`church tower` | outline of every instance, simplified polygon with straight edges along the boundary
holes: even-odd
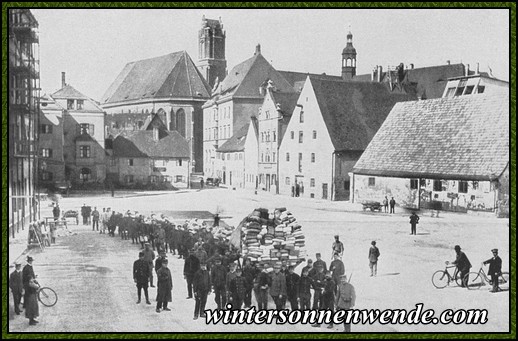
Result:
[[[350,30],[347,36],[347,44],[342,53],[342,80],[351,80],[356,74],[356,57],[357,55],[356,50],[353,46],[352,40],[353,36]]]
[[[226,75],[225,40],[226,35],[221,20],[207,19],[203,15],[201,28],[199,31],[199,58],[197,66],[207,82],[213,88],[217,78],[220,82],[224,79]]]

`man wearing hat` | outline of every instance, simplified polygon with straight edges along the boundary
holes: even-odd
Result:
[[[324,273],[328,270],[326,262],[321,259],[321,253],[316,253],[316,259],[317,259],[314,263],[314,267],[322,266]]]
[[[144,259],[148,264],[148,270],[150,285],[150,287],[154,287],[153,282],[153,262],[155,258],[155,254],[153,250],[151,248],[151,244],[149,243],[145,243],[145,248],[143,252],[144,254]]]
[[[500,257],[498,255],[498,249],[492,249],[491,252],[493,253],[493,257],[483,262],[484,265],[489,264],[489,268],[488,273],[491,277],[492,287],[491,293],[495,293],[502,290],[499,287],[499,277],[501,273],[502,261]]]
[[[328,310],[332,312],[334,311],[334,307],[335,293],[337,287],[336,283],[332,278],[331,271],[327,271],[325,274],[324,287],[322,296],[322,300],[321,309]],[[328,328],[333,328],[333,323],[332,320]],[[314,327],[320,327],[319,323],[312,325]]]
[[[300,304],[300,310],[309,310],[311,307],[310,303],[311,301],[311,289],[313,286],[313,281],[309,275],[309,271],[307,267],[303,267],[302,274],[298,283],[298,296]]]
[[[230,281],[229,286],[230,297],[232,301],[232,310],[236,310],[241,309],[245,298],[246,292],[246,279],[242,275],[242,269],[238,267],[235,271],[235,277]]]
[[[184,267],[183,271],[184,277],[187,283],[188,294],[187,299],[193,298],[193,291],[194,277],[200,268],[200,262],[198,258],[194,255],[194,251],[189,249],[189,256],[185,260]]]
[[[376,245],[376,241],[372,241],[371,244],[369,251],[368,260],[369,258],[369,266],[371,270],[371,275],[369,276],[376,276],[377,272],[377,264],[380,253],[378,248]]]
[[[420,217],[417,215],[415,211],[413,211],[410,217],[411,231],[410,235],[416,235],[416,226],[419,222]]]
[[[323,302],[322,294],[324,287],[325,276],[325,272],[323,267],[322,264],[315,265],[317,271],[312,275],[314,294],[312,309],[317,310],[322,308]]]
[[[332,272],[332,278],[336,286],[335,287],[334,293],[336,293],[338,283],[339,283],[340,276],[344,274],[345,272],[345,266],[341,259],[340,260],[340,256],[337,252],[334,255],[334,260],[331,262],[329,270],[330,271]]]
[[[141,292],[143,288],[146,300],[146,304],[152,304],[149,300],[148,291],[149,271],[149,267],[148,263],[144,259],[144,252],[139,252],[139,259],[134,262],[133,267],[133,277],[137,287],[138,299],[137,304],[141,303]]]
[[[340,258],[342,257],[344,252],[344,248],[343,244],[339,239],[339,235],[335,235],[335,240],[332,245],[332,251],[333,255],[336,253],[338,253]]]
[[[173,286],[171,273],[168,267],[168,260],[164,259],[162,262],[162,266],[157,272],[157,299],[156,312],[160,314],[161,309],[164,311],[169,311],[172,310],[168,308],[168,303],[172,301],[172,292]]]
[[[264,263],[262,267],[262,271],[258,274],[257,279],[257,284],[258,288],[257,291],[258,295],[257,300],[258,306],[258,310],[268,310],[268,290],[271,284],[271,278],[268,273],[268,264]]]
[[[15,313],[19,316],[21,311],[20,308],[21,299],[23,292],[23,285],[21,267],[21,263],[15,263],[15,270],[10,274],[9,279],[9,286],[13,294],[14,306]]]
[[[226,306],[226,283],[227,271],[226,267],[222,265],[222,261],[220,257],[215,257],[215,263],[212,267],[211,272],[211,282],[214,288],[215,300],[218,309],[224,309]]]
[[[349,310],[354,307],[356,298],[355,290],[353,285],[349,283],[345,274],[340,277],[340,283],[338,287],[336,299],[336,304],[337,310]],[[351,332],[351,327],[350,323],[346,323],[344,319],[344,332],[348,333]]]
[[[207,269],[207,263],[200,263],[200,269],[195,272],[193,279],[193,288],[195,300],[195,304],[194,319],[196,320],[200,315],[203,319],[205,316],[205,312],[204,314],[208,294],[210,293],[211,289],[211,283],[209,271]]]
[[[30,256],[27,256],[26,260],[27,262],[22,271],[22,282],[25,293],[27,293],[27,289],[29,285],[30,278],[36,278],[36,276],[34,272],[32,264],[34,259]],[[25,304],[25,299],[24,302]]]
[[[301,271],[301,276],[302,274],[305,270],[307,270],[307,271],[310,276],[312,269],[313,271],[313,261],[312,259],[308,259],[307,261],[307,265],[303,267]]]
[[[287,294],[286,283],[286,279],[285,275],[280,272],[281,267],[278,263],[274,267],[274,272],[271,277],[270,294],[274,301],[277,309],[278,310],[284,309],[284,299]]]
[[[299,288],[298,287],[300,276],[294,272],[294,266],[291,264],[288,268],[288,272],[286,275],[286,279],[287,297],[290,303],[291,310],[298,310],[298,296],[299,298],[298,292]]]
[[[456,254],[456,260],[451,263],[455,265],[456,265],[457,269],[460,274],[461,282],[461,287],[465,287],[469,279],[467,275],[469,271],[472,266],[468,258],[465,253],[461,251],[461,247],[459,245],[455,245],[454,250],[455,248]]]

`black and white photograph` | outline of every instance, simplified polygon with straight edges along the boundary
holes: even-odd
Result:
[[[510,64],[511,8],[64,8],[45,8],[34,3],[33,7],[2,6],[8,34],[2,41],[9,58],[2,62],[8,80],[5,92],[8,114],[6,172],[8,209],[3,210],[4,237],[8,239],[8,259],[4,263],[3,277],[8,278],[6,332],[11,338],[28,333],[186,333],[320,334],[509,333],[517,327],[511,320],[511,286],[513,255],[510,220],[510,144],[510,72],[517,72]]]

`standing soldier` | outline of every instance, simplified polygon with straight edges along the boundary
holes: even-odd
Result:
[[[345,268],[344,264],[341,260],[338,253],[334,253],[334,260],[331,262],[329,270],[332,272],[332,278],[336,286],[334,292],[336,295],[337,287],[337,286],[340,280],[340,276],[344,274],[345,272]]]
[[[325,274],[324,287],[322,297],[322,305],[321,309],[328,310],[333,313],[334,309],[335,292],[336,288],[336,284],[332,278],[331,271],[327,271]],[[333,328],[333,323],[332,320],[328,328]],[[319,323],[312,325],[314,327],[320,327]]]
[[[244,261],[243,274],[244,279],[245,277],[246,283],[246,290],[245,294],[244,303],[245,308],[249,308],[251,305],[252,291],[254,287],[254,280],[258,274],[257,268],[251,264],[251,263],[250,259],[246,258]]]
[[[286,281],[286,277],[280,271],[280,265],[276,264],[274,267],[274,272],[271,277],[270,295],[273,299],[275,303],[277,311],[278,310],[284,309],[283,304],[283,298],[287,296]]]
[[[258,310],[268,310],[268,290],[271,284],[271,278],[268,273],[267,266],[266,262],[263,266],[262,271],[258,275],[256,280],[258,288],[257,291],[258,295],[257,299],[258,305]]]
[[[328,270],[326,262],[321,259],[321,253],[316,253],[316,259],[317,259],[314,263],[314,267],[317,268],[320,266],[323,268],[324,275],[327,270]]]
[[[291,310],[298,310],[299,287],[300,276],[294,272],[294,266],[290,265],[288,268],[288,274],[286,275],[286,279],[287,297],[290,303]]]
[[[194,275],[193,282],[193,286],[195,301],[195,305],[194,320],[198,319],[200,315],[203,319],[205,316],[204,312],[208,294],[210,293],[211,288],[211,284],[209,272],[207,269],[207,263],[201,263],[200,268]]]
[[[188,294],[187,299],[193,298],[192,294],[194,277],[200,268],[200,262],[198,258],[194,255],[193,250],[189,250],[189,255],[185,260],[183,274],[184,272],[184,277],[187,283]]]
[[[314,293],[314,297],[313,302],[312,309],[315,310],[321,309],[323,302],[322,294],[324,287],[325,276],[323,267],[320,263],[316,268],[317,268],[317,272],[312,276]]]
[[[94,232],[97,228],[97,231],[99,231],[99,219],[100,215],[96,207],[94,207],[94,211],[92,213],[92,229]]]
[[[419,217],[414,211],[410,217],[411,231],[410,235],[416,235],[416,226],[419,222]]]
[[[57,221],[59,219],[61,210],[60,209],[59,205],[57,202],[53,209],[53,213],[54,221]]]
[[[138,299],[137,304],[141,303],[141,292],[143,288],[147,305],[152,303],[149,300],[148,290],[148,286],[149,276],[148,277],[149,268],[148,263],[144,259],[144,253],[139,251],[139,259],[134,262],[133,267],[133,277],[137,287]]]
[[[356,297],[354,286],[347,281],[347,277],[345,274],[341,276],[341,281],[338,287],[337,297],[336,301],[336,305],[338,310],[349,310],[354,307],[355,303]],[[350,323],[346,323],[344,320],[344,332],[348,333],[351,332],[351,327]]]
[[[376,241],[372,241],[371,244],[369,251],[368,260],[369,258],[369,266],[371,270],[371,277],[377,275],[377,264],[380,254],[379,250],[376,245]]]
[[[500,257],[498,255],[498,249],[492,249],[493,257],[483,262],[484,265],[489,264],[489,268],[488,273],[491,277],[492,286],[491,293],[495,293],[502,290],[499,287],[499,277],[501,273],[502,261]]]
[[[227,274],[225,286],[227,291],[226,293],[227,301],[231,305],[230,310],[234,310],[235,308],[234,307],[233,296],[230,291],[230,282],[236,278],[237,276],[236,268],[236,264],[234,263],[230,263],[229,266],[229,270]]]
[[[172,292],[173,286],[171,273],[168,267],[168,260],[166,259],[162,261],[162,266],[157,272],[157,301],[156,312],[159,313],[161,308],[164,311],[168,311],[172,310],[167,307],[169,302],[172,302]]]
[[[155,263],[155,271],[158,272],[158,271],[162,266],[163,261],[167,259],[166,256],[166,254],[164,250],[161,250],[159,253],[159,257],[156,258]]]
[[[211,273],[211,282],[214,288],[215,300],[218,309],[224,309],[226,305],[226,290],[225,286],[226,282],[227,270],[221,263],[221,258],[217,257],[215,260],[215,264],[212,266]]]
[[[300,304],[300,310],[307,310],[311,309],[311,289],[313,285],[312,279],[308,276],[309,270],[305,267],[302,271],[302,275],[300,278],[298,285],[298,293]]]
[[[242,275],[242,270],[243,269],[239,268],[235,271],[236,275],[230,282],[229,286],[230,296],[232,299],[232,310],[236,310],[241,309],[245,298],[246,290],[246,279]]]
[[[148,264],[148,274],[150,283],[150,287],[155,287],[153,284],[153,262],[155,258],[155,254],[153,250],[152,251],[149,243],[145,243],[144,255],[144,259]]]
[[[339,239],[339,235],[335,235],[335,240],[332,245],[332,253],[333,255],[337,253],[338,253],[340,258],[342,257],[344,252],[344,248],[343,244]]]

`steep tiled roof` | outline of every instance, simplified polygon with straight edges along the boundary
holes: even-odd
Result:
[[[177,131],[170,131],[160,130],[160,137],[158,141],[153,140],[153,130],[141,130],[117,136],[113,142],[114,157],[131,157],[140,158],[144,157],[155,158],[189,158],[189,145],[186,139],[181,136]]]
[[[260,53],[256,53],[254,56],[237,65],[229,72],[216,91],[214,95],[219,96],[254,97],[259,98],[263,97],[259,91],[260,86],[268,79],[272,80],[276,88],[284,92],[294,91],[292,85],[284,78],[282,74],[275,70]]]
[[[386,176],[467,180],[483,180],[498,177],[509,163],[509,94],[492,95],[478,94],[413,102],[405,102],[396,104],[387,119],[354,167],[354,173]]]
[[[205,99],[210,97],[210,88],[196,67],[189,55],[185,51],[181,51],[158,57],[128,63],[108,89],[102,98],[101,103],[106,104],[135,100],[155,98],[198,98]]]
[[[301,82],[305,82],[307,76],[311,76],[315,78],[320,78],[326,80],[342,80],[341,76],[337,76],[322,74],[313,74],[300,72],[290,71],[280,71],[279,69],[279,73],[295,88],[297,84]]]
[[[239,129],[237,133],[235,134],[220,147],[216,150],[219,152],[234,152],[243,151],[245,144],[250,123],[246,123],[243,127]]]
[[[77,99],[84,100],[83,109],[79,110],[71,110],[77,112],[90,112],[94,111],[99,112],[103,112],[103,109],[92,99],[86,96],[77,90],[73,87],[68,84],[62,88],[51,95],[52,99],[57,100],[73,99]]]
[[[310,77],[321,112],[332,142],[336,151],[353,150],[360,151],[365,149],[395,104],[401,101],[407,101],[416,99],[416,95],[390,91],[386,84],[366,82],[354,82],[322,80]]]

